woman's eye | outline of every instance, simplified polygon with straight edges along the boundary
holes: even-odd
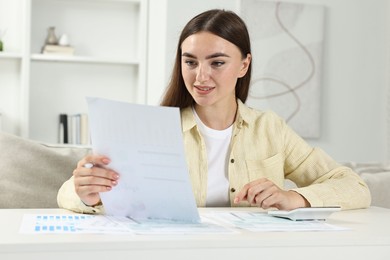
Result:
[[[212,65],[216,67],[220,67],[226,63],[222,61],[215,61],[211,63],[213,64]]]
[[[196,62],[191,60],[185,60],[184,62],[187,66],[192,67],[196,66]]]

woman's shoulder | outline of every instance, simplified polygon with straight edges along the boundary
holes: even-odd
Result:
[[[239,113],[242,118],[247,121],[262,121],[279,122],[279,123],[284,121],[284,119],[274,111],[266,109],[266,110],[257,109],[249,106],[248,105],[241,102],[241,104],[239,104]]]

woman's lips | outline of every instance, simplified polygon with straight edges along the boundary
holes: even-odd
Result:
[[[206,94],[212,91],[215,87],[203,86],[195,86],[197,85],[194,86],[198,93],[205,94]]]

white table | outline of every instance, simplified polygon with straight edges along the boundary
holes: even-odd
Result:
[[[345,231],[293,232],[258,232],[240,231],[240,233],[217,235],[141,235],[136,236],[111,234],[22,234],[18,232],[24,214],[68,214],[68,211],[59,209],[0,209],[0,260],[23,259],[62,259],[73,260],[87,258],[92,260],[97,259],[113,260],[121,259],[159,259],[203,260],[208,259],[219,260],[236,259],[332,259],[354,260],[361,259],[390,259],[390,209],[372,207],[368,209],[344,211],[333,213],[327,221],[331,224],[349,228]],[[201,214],[211,210],[217,210],[214,208],[199,208]],[[240,210],[260,210],[252,208],[244,208]],[[221,210],[233,210],[231,209],[217,209]]]

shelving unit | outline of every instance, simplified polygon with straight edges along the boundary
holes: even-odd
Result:
[[[6,26],[5,51],[0,53],[0,109],[3,131],[40,141],[54,143],[58,142],[58,126],[59,114],[64,113],[68,114],[87,113],[86,96],[95,96],[136,103],[146,103],[146,78],[147,10],[148,0],[0,0],[0,27]],[[49,26],[54,26],[58,38],[64,33],[68,35],[70,43],[75,49],[75,54],[71,56],[41,54]]]
[[[21,135],[23,131],[22,128],[25,110],[24,103],[24,99],[23,95],[25,90],[24,86],[26,74],[25,58],[26,30],[26,22],[27,16],[25,8],[26,4],[24,0],[0,0],[0,31],[7,30],[3,36],[4,50],[0,54],[0,103],[1,125],[1,130],[11,133]]]

